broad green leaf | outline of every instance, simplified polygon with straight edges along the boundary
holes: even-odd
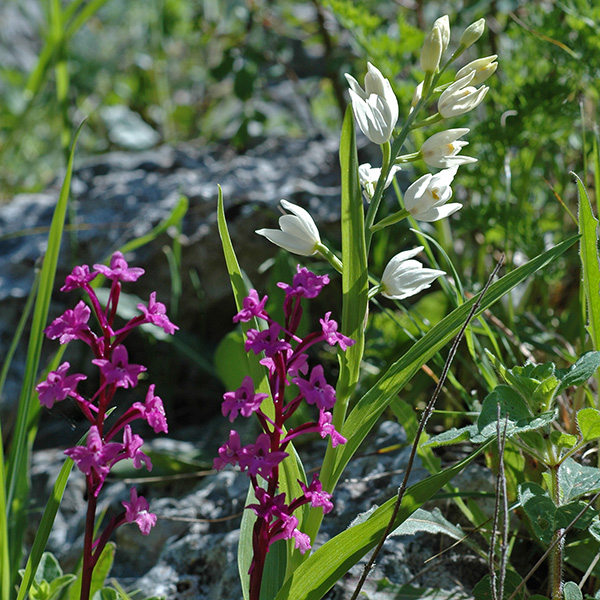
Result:
[[[581,236],[580,247],[580,256],[582,267],[583,283],[587,307],[587,330],[590,335],[594,350],[600,350],[600,265],[598,259],[598,221],[593,214],[591,204],[584,185],[578,176],[573,173],[577,184],[579,204],[578,218],[579,222],[579,232]]]
[[[555,430],[550,433],[550,439],[551,443],[555,448],[559,450],[572,448],[578,442],[577,436],[570,434],[565,433],[557,430]]]
[[[496,437],[498,429],[498,405],[500,405],[500,430],[505,431],[508,438],[538,429],[554,421],[556,417],[555,411],[551,411],[534,416],[520,394],[511,387],[501,384],[489,393],[483,401],[480,414],[475,425],[468,426],[461,429],[452,429],[431,438],[425,445],[437,446],[446,445],[468,440],[474,443],[484,443]]]
[[[561,491],[563,495],[563,501],[566,503],[577,499],[585,495],[595,493],[600,490],[600,468],[583,466],[571,458],[567,458],[560,466],[559,471],[559,480],[561,483]]]
[[[593,440],[600,439],[600,411],[593,408],[584,408],[577,412],[576,418],[579,430],[584,441],[589,442]]]
[[[92,600],[119,600],[120,597],[118,593],[115,589],[106,587],[96,591],[92,596]]]
[[[486,575],[473,589],[473,595],[476,600],[495,600],[496,596],[492,592],[490,577],[490,575]],[[504,594],[502,600],[507,600],[521,583],[522,577],[512,570],[507,570],[504,585]],[[524,585],[516,596],[514,600],[524,600],[528,597],[527,595],[525,586]],[[498,580],[499,575],[497,575]]]
[[[551,401],[555,394],[560,383],[559,379],[555,374],[555,365],[550,362],[541,364],[529,363],[523,366],[516,366],[510,369],[506,368],[490,351],[486,350],[488,356],[504,380],[518,391],[527,402],[533,411],[548,410]]]
[[[583,596],[581,591],[578,586],[575,582],[569,581],[564,584],[563,591],[563,596],[564,600],[583,600]]]
[[[214,363],[219,377],[227,390],[234,390],[239,388],[248,372],[249,368],[248,361],[248,355],[244,349],[244,339],[242,334],[239,330],[235,330],[228,333],[219,343],[214,355]]]
[[[370,550],[378,543],[392,516],[397,497],[393,497],[372,513],[367,520],[349,528],[328,541],[319,548],[293,572],[277,595],[275,600],[319,600],[335,583],[340,578]],[[409,518],[412,514],[463,469],[483,450],[484,446],[459,463],[425,479],[408,488],[393,524],[395,529]]]
[[[405,355],[393,364],[388,369],[375,385],[360,399],[346,421],[342,433],[348,441],[337,454],[331,483],[335,484],[357,449],[391,401],[422,366],[456,335],[464,323],[473,305],[479,299],[479,295],[457,308],[416,342]],[[476,315],[480,314],[522,281],[562,254],[577,241],[578,235],[564,241],[506,275],[491,285],[477,310]]]
[[[580,500],[557,506],[544,489],[532,482],[527,482],[519,485],[519,500],[531,523],[536,536],[546,544],[551,543],[554,532],[571,524],[586,504]],[[587,528],[593,520],[595,513],[594,509],[588,509],[580,519],[575,523],[575,527],[579,529]]]
[[[90,589],[90,597],[93,598],[95,594],[103,588],[113,563],[116,550],[116,544],[110,540],[104,548],[99,558],[93,571]],[[81,576],[79,576],[76,582],[69,590],[69,600],[78,600],[81,593]]]
[[[586,383],[594,374],[600,365],[600,351],[590,351],[581,356],[569,369],[560,369],[555,372],[560,381],[560,385],[557,391],[560,392],[569,387],[574,386],[578,386]]]

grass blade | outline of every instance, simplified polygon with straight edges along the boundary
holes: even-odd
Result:
[[[24,509],[24,498],[16,497],[17,490],[27,485],[28,453],[28,426],[31,422],[31,416],[39,409],[32,401],[40,359],[43,333],[47,319],[58,259],[68,202],[76,142],[83,126],[83,121],[74,136],[65,177],[51,224],[47,248],[40,275],[40,282],[35,304],[27,354],[24,380],[20,396],[15,431],[7,468],[6,503],[7,523],[17,523],[19,514]],[[21,539],[9,539],[11,551],[15,557],[20,553]],[[16,560],[12,565],[12,574],[16,573]],[[16,536],[23,535],[18,530]]]

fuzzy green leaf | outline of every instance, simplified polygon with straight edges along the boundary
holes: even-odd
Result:
[[[560,385],[557,392],[560,392],[569,387],[574,386],[578,386],[584,384],[593,376],[595,372],[600,366],[600,351],[590,351],[581,356],[570,368],[556,371],[556,375],[560,380]]]
[[[595,493],[600,490],[600,468],[584,466],[568,457],[561,465],[559,471],[559,480],[561,483],[561,491],[563,495],[563,501],[566,503],[577,499],[585,495]]]
[[[584,408],[577,412],[576,418],[579,430],[584,442],[589,442],[593,440],[600,439],[600,411],[593,408]]]

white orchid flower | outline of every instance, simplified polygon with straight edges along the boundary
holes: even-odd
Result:
[[[365,163],[360,165],[358,169],[359,179],[367,202],[370,202],[374,195],[377,183],[381,174],[381,168],[371,167],[370,163]],[[391,184],[396,173],[402,169],[399,165],[393,165],[387,178],[384,187],[385,190]]]
[[[318,250],[317,246],[321,244],[320,235],[314,221],[308,212],[304,209],[292,203],[282,199],[281,203],[282,207],[293,214],[291,215],[287,214],[280,217],[279,222],[280,229],[261,229],[256,231],[256,233],[265,237],[273,243],[290,252],[304,256],[309,256],[315,254]]]
[[[411,250],[401,252],[393,257],[389,262],[384,270],[381,281],[381,292],[383,296],[392,299],[403,299],[412,296],[429,287],[434,280],[445,273],[444,271],[426,268],[417,260],[413,260],[416,255],[423,250],[422,245]]]
[[[469,143],[458,139],[470,131],[467,127],[447,130],[434,134],[423,143],[421,150],[421,154],[424,161],[430,166],[438,168],[444,168],[477,162],[476,158],[464,156],[457,156],[461,149]]]
[[[492,55],[480,58],[470,62],[459,70],[456,75],[456,81],[466,76],[472,72],[475,72],[475,76],[471,82],[471,85],[475,86],[479,85],[488,79],[496,71],[498,64],[496,61],[498,55]]]
[[[350,86],[349,92],[351,97],[354,114],[360,128],[367,137],[373,142],[380,145],[389,141],[397,122],[399,113],[398,103],[390,83],[375,66],[368,62],[368,70],[364,80],[365,89],[363,90],[355,78],[348,74],[344,74]]]
[[[426,174],[413,183],[406,191],[404,195],[404,205],[414,218],[421,221],[432,222],[447,217],[460,209],[462,205],[458,203],[447,203],[453,194],[451,184],[456,174],[458,167],[455,166],[441,171],[436,174]]]
[[[488,86],[483,86],[478,89],[470,85],[476,74],[475,70],[468,73],[468,74],[452,83],[441,95],[438,102],[438,111],[445,119],[463,114],[471,110],[480,104],[489,90]]]

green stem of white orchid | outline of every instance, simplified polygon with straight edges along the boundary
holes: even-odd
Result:
[[[443,118],[439,112],[435,114],[412,125],[411,130],[423,127],[434,124],[442,120]]]
[[[332,266],[335,270],[341,274],[343,273],[343,265],[339,258],[326,246],[320,242],[316,244],[315,248]]]
[[[410,211],[404,209],[386,217],[374,225],[370,228],[371,232],[379,231],[404,219],[410,216]]]

